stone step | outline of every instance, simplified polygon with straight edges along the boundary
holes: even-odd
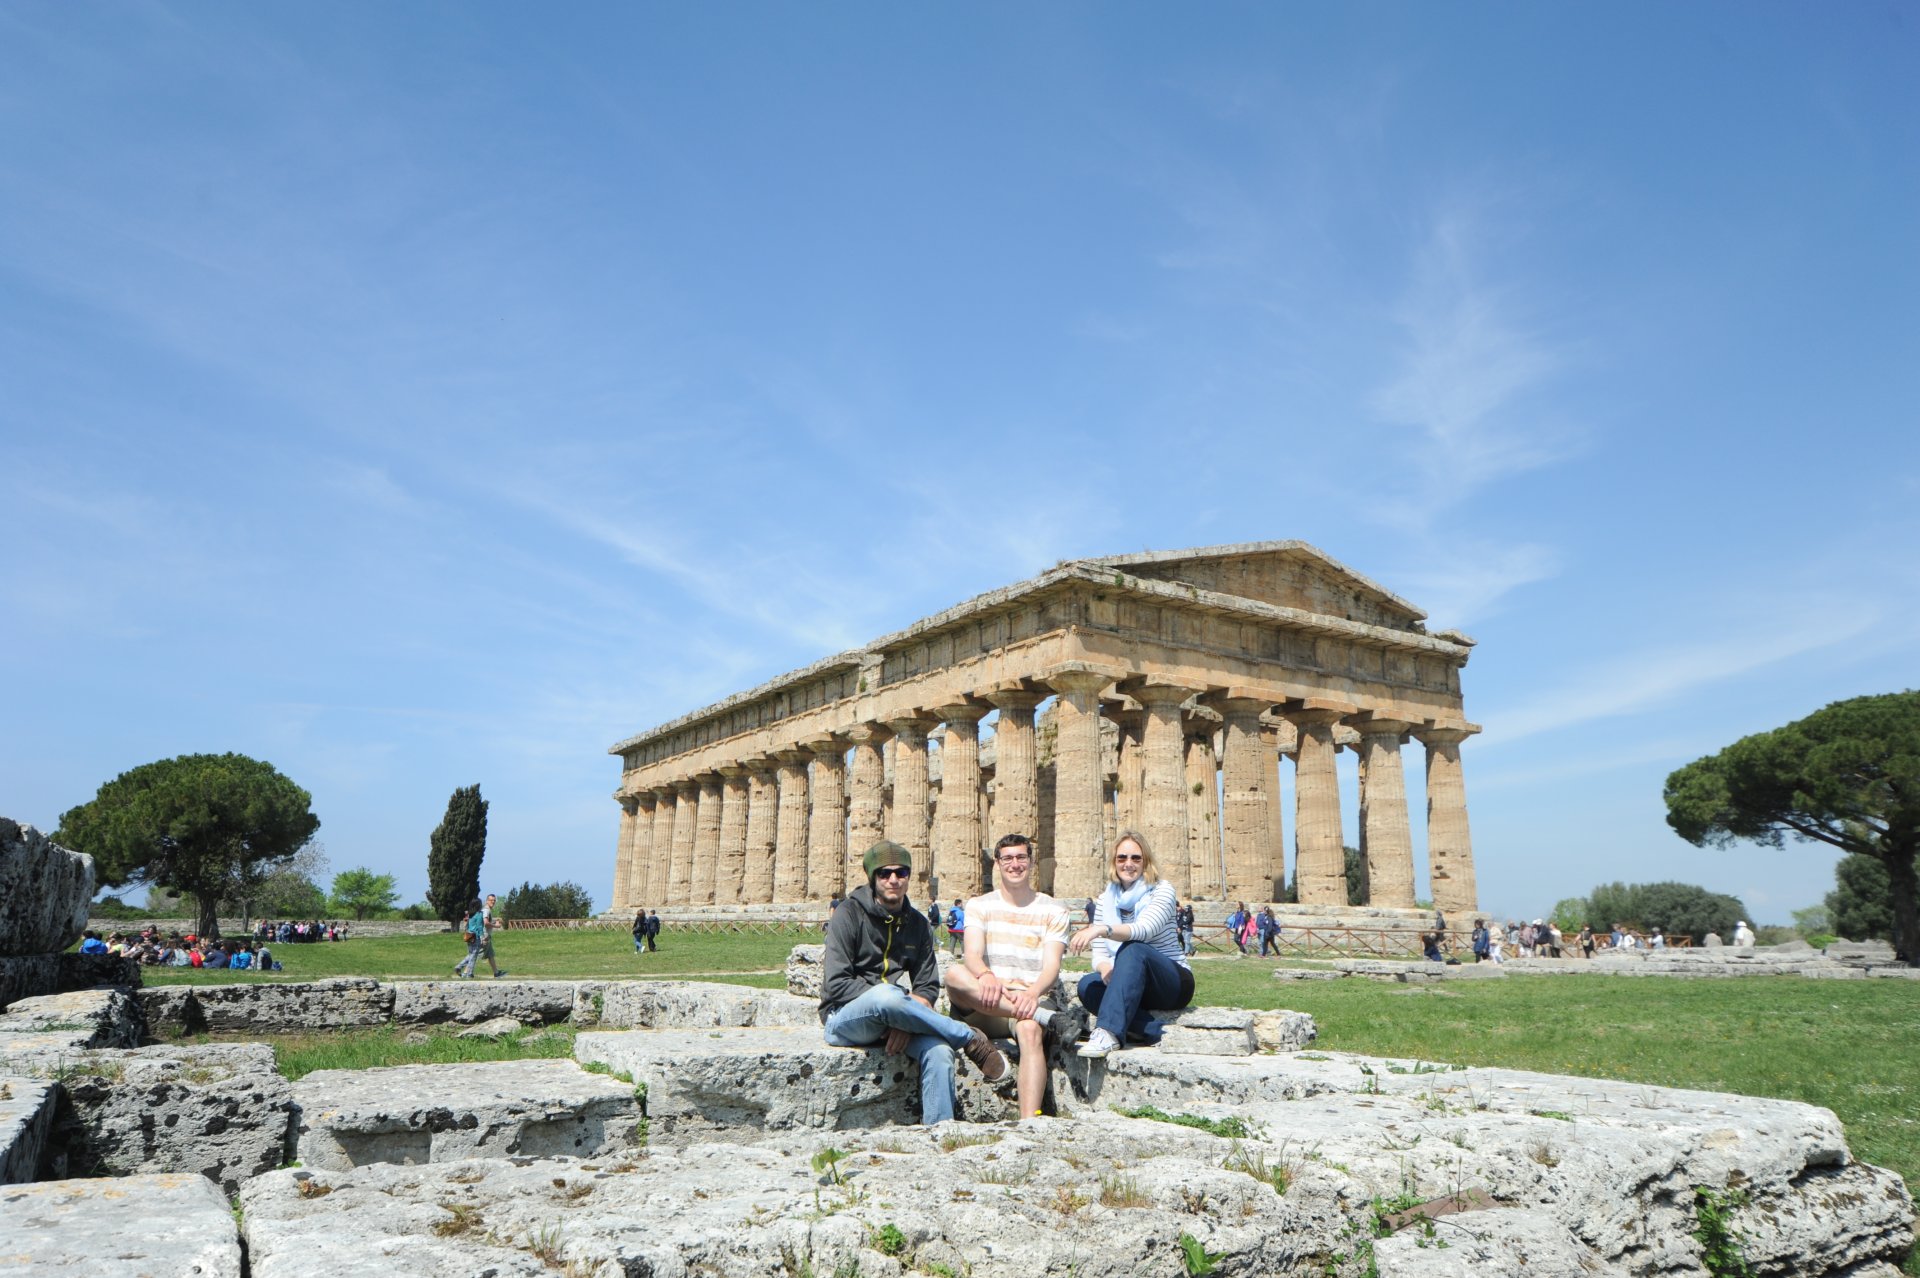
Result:
[[[75,1278],[106,1278],[110,1275],[193,1275],[197,1278],[242,1278],[242,1247],[232,1208],[214,1182],[192,1174],[150,1174],[107,1179],[73,1179],[12,1186],[0,1191],[0,1274],[31,1274],[38,1278],[69,1274]]]
[[[10,1073],[6,1064],[0,1061],[0,1186],[32,1181],[40,1174],[56,1110],[57,1094],[55,1085],[51,1081]]]
[[[297,1157],[309,1167],[340,1169],[378,1162],[420,1164],[475,1158],[596,1156],[634,1149],[640,1144],[643,1110],[632,1085],[582,1069],[570,1060],[530,1060],[314,1071],[292,1085],[298,1109]]]
[[[644,1084],[651,1141],[675,1146],[716,1137],[729,1129],[779,1130],[859,1128],[916,1123],[919,1118],[918,1068],[907,1055],[890,1056],[878,1048],[853,1049],[827,1046],[817,1018],[812,1026],[694,1031],[588,1032],[576,1036],[575,1055],[582,1063],[600,1063],[630,1076],[636,1086]]]
[[[53,1032],[67,1034],[75,1048],[135,1047],[144,1034],[144,1019],[139,1005],[126,990],[98,989],[22,998],[9,1005],[0,1017],[0,1035]]]
[[[282,1165],[290,1158],[294,1103],[291,1085],[276,1071],[272,1049],[264,1044],[234,1043],[75,1051],[52,1043],[29,1051],[15,1044],[0,1068],[59,1083],[66,1099],[48,1143],[56,1175],[194,1172],[232,1191],[248,1178]]]

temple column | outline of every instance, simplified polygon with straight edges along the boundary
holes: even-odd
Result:
[[[811,803],[805,896],[808,901],[824,902],[844,890],[847,856],[846,745],[833,737],[814,739],[807,744],[813,755],[813,771],[810,786]]]
[[[887,822],[887,838],[907,848],[912,860],[911,892],[915,900],[924,903],[928,901],[931,861],[928,822],[928,801],[927,734],[933,722],[923,716],[910,716],[888,721],[887,726],[893,733],[894,751],[893,799]]]
[[[1426,751],[1427,834],[1431,891],[1435,906],[1452,918],[1469,919],[1477,909],[1477,893],[1469,824],[1459,752],[1460,743],[1478,729],[1470,725],[1456,728],[1438,727],[1415,731]]]
[[[1103,888],[1108,876],[1104,872],[1105,850],[1102,844],[1103,781],[1101,763],[1099,692],[1112,680],[1106,673],[1069,669],[1046,677],[1046,682],[1057,692],[1053,847],[1055,858],[1052,894],[1072,907]]]
[[[1188,794],[1188,898],[1216,899],[1223,894],[1220,809],[1214,736],[1223,719],[1216,711],[1197,706],[1185,717],[1185,772]]]
[[[672,787],[659,787],[652,792],[656,801],[651,843],[646,872],[646,888],[643,894],[644,903],[654,907],[667,903],[674,821],[678,809]]]
[[[999,710],[995,731],[995,773],[992,824],[987,832],[989,845],[1008,833],[1020,833],[1036,841],[1033,850],[1037,867],[1042,855],[1038,825],[1039,804],[1037,755],[1034,711],[1042,696],[1025,689],[1008,689],[988,693],[985,698]]]
[[[1347,905],[1347,899],[1338,780],[1333,739],[1334,726],[1346,710],[1313,707],[1285,712],[1285,717],[1296,726],[1299,741],[1296,768],[1295,868],[1296,898],[1300,904]]]
[[[1279,726],[1268,716],[1262,719],[1261,740],[1264,764],[1264,778],[1268,803],[1268,828],[1265,844],[1267,856],[1266,873],[1268,888],[1262,899],[1268,902],[1280,901],[1285,882],[1284,827],[1281,808],[1282,798],[1279,781],[1280,737]]]
[[[985,890],[982,851],[982,825],[978,725],[988,708],[964,702],[942,706],[935,711],[946,726],[942,750],[941,800],[939,805],[935,863],[940,873],[942,896],[969,899]]]
[[[853,742],[845,879],[848,890],[864,882],[864,871],[861,862],[866,850],[885,836],[884,749],[887,731],[878,724],[855,725],[847,734]]]
[[[1147,714],[1144,708],[1109,702],[1103,705],[1103,716],[1116,726],[1112,818],[1106,833],[1109,847],[1119,828],[1135,828],[1144,833],[1144,804],[1145,774],[1143,743]]]
[[[636,812],[627,883],[627,909],[634,909],[648,903],[645,894],[652,848],[652,833],[657,802],[651,791],[635,795]]]
[[[723,778],[716,772],[708,772],[697,778],[700,790],[699,801],[696,813],[695,836],[688,902],[695,905],[709,905],[715,903],[715,881],[720,835]]]
[[[609,911],[624,914],[630,907],[629,888],[632,866],[633,844],[637,821],[638,802],[634,796],[622,793],[615,796],[621,810],[616,846],[616,860]]]
[[[1366,784],[1364,811],[1365,846],[1370,886],[1368,905],[1412,909],[1415,901],[1413,860],[1400,746],[1402,737],[1412,725],[1404,721],[1371,717],[1356,725],[1359,733]]]
[[[1136,826],[1152,847],[1161,877],[1172,884],[1179,898],[1190,896],[1190,868],[1188,862],[1188,800],[1181,704],[1197,691],[1192,686],[1147,682],[1128,689],[1144,708],[1140,742],[1140,793],[1133,810]]]
[[[685,905],[690,903],[691,879],[698,804],[698,783],[693,779],[674,782],[675,812],[667,897],[669,905]]]
[[[1258,902],[1271,899],[1271,792],[1277,784],[1277,756],[1268,748],[1260,716],[1274,704],[1269,696],[1241,694],[1230,688],[1226,695],[1209,699],[1224,719],[1222,820],[1225,855],[1224,900]]]
[[[808,777],[809,752],[802,750],[783,750],[772,755],[778,765],[778,798],[775,835],[773,899],[779,903],[796,903],[806,899],[807,843],[809,812]]]
[[[746,829],[740,899],[743,904],[766,904],[774,901],[774,874],[777,816],[777,787],[771,759],[762,757],[745,761],[748,776]]]
[[[716,904],[731,905],[743,902],[748,806],[748,773],[745,767],[735,764],[719,768],[722,779],[721,811],[714,883],[714,900]]]

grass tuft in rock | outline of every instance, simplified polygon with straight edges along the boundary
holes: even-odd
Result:
[[[1215,1119],[1189,1114],[1169,1114],[1151,1105],[1144,1105],[1134,1108],[1114,1107],[1123,1116],[1175,1124],[1207,1132],[1213,1135],[1230,1139],[1246,1139],[1251,1135],[1245,1120],[1237,1116]]]
[[[1134,1178],[1116,1172],[1102,1178],[1099,1199],[1101,1205],[1112,1208],[1144,1208],[1152,1205],[1152,1200],[1140,1187]]]

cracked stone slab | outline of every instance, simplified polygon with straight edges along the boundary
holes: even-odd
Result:
[[[0,1185],[31,1181],[39,1174],[56,1110],[56,1089],[50,1081],[0,1072]]]
[[[662,981],[611,982],[602,989],[598,1023],[604,1029],[684,1029],[770,1027],[819,1028],[817,995],[811,1000],[782,991],[710,982]]]
[[[52,994],[18,999],[0,1015],[0,1034],[56,1032],[76,1035],[75,1047],[134,1047],[144,1032],[144,1019],[139,1005],[127,991],[116,989],[99,989]]]
[[[60,953],[80,937],[85,927],[95,881],[93,858],[57,845],[34,827],[0,816],[0,955],[29,956]]]
[[[213,1183],[200,1176],[180,1174],[56,1181],[0,1188],[0,1274],[73,1275],[77,1278],[106,1278],[111,1275],[195,1276],[199,1278],[242,1278],[240,1236],[226,1198]]]
[[[232,1193],[246,1179],[285,1164],[290,1154],[294,1107],[292,1085],[276,1071],[272,1049],[264,1044],[234,1043],[72,1051],[52,1048],[10,1058],[8,1068],[59,1081],[66,1099],[51,1136],[51,1152],[69,1175],[100,1174],[192,1173],[202,1175]]]
[[[918,1069],[906,1055],[890,1056],[878,1048],[837,1048],[826,1045],[819,1024],[805,1028],[592,1032],[577,1035],[574,1054],[581,1062],[599,1062],[622,1072],[647,1088],[647,1109],[653,1141],[675,1144],[706,1138],[724,1129],[858,1128],[915,1123],[918,1119]]]
[[[397,982],[393,984],[392,1020],[406,1024],[476,1024],[505,1017],[526,1025],[543,1025],[566,1021],[573,1015],[576,993],[575,982],[498,980],[480,977],[430,982]]]
[[[605,1075],[590,1073],[568,1060],[520,1060],[514,1061],[314,1071],[292,1085],[299,1109],[298,1158],[309,1167],[339,1169],[374,1163],[424,1164],[479,1157],[597,1155],[631,1148],[638,1139],[643,1113],[632,1086]]]
[[[393,1019],[394,989],[369,978],[343,977],[309,983],[263,982],[140,990],[139,995],[151,1032],[200,1030],[261,1035],[380,1026]]]
[[[849,1272],[898,1276],[910,1267],[1000,1278],[1184,1274],[1178,1237],[1189,1232],[1224,1259],[1225,1272],[1318,1275],[1345,1222],[1332,1174],[1306,1173],[1285,1201],[1269,1182],[1220,1166],[1232,1144],[1203,1133],[1109,1117],[1080,1125],[1038,1120],[984,1131],[961,1126],[839,1133],[833,1143],[846,1155],[827,1173],[812,1164],[825,1145],[820,1133],[791,1133],[756,1144],[704,1144],[622,1160],[552,1160],[275,1173],[248,1184],[241,1196],[254,1278],[390,1276],[393,1272],[541,1274],[544,1262],[576,1273],[733,1276]],[[886,1225],[901,1231],[898,1255],[880,1251]],[[1124,1208],[1100,1204],[1102,1192],[1123,1195]]]

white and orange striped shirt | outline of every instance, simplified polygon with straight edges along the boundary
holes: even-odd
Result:
[[[976,929],[985,941],[984,960],[989,970],[1015,988],[1028,988],[1040,975],[1049,945],[1056,946],[1055,955],[1064,951],[1069,935],[1068,910],[1048,894],[1037,893],[1028,905],[1016,907],[996,890],[967,901],[964,908],[970,936]]]

